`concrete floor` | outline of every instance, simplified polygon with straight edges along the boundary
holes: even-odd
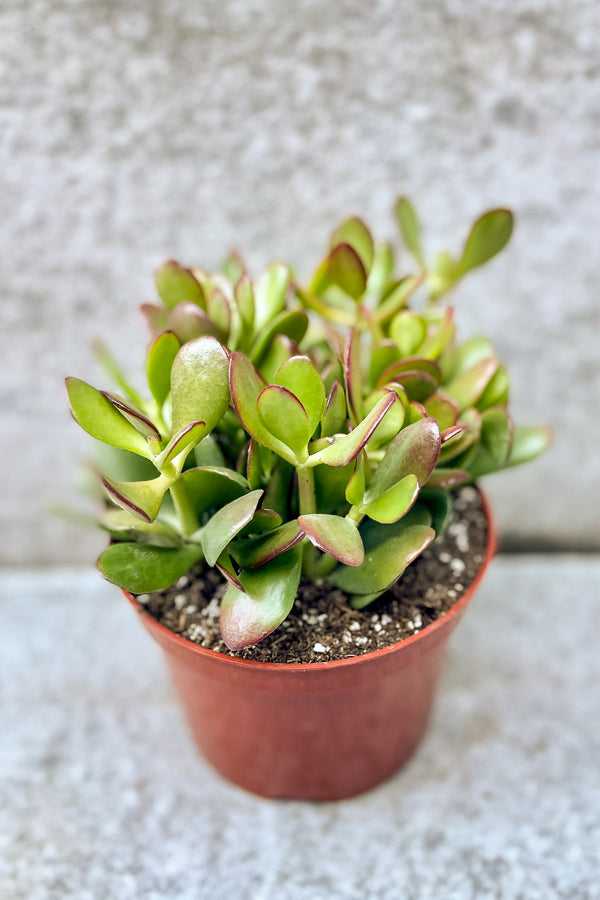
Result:
[[[158,648],[154,646],[116,590],[88,570],[6,571],[0,575],[0,605],[3,637],[0,664],[0,897],[4,900],[226,900],[330,900],[492,900],[585,900],[600,897],[600,560],[594,558],[522,556],[498,558],[453,639],[440,696],[429,733],[417,757],[391,781],[360,798],[333,804],[264,801],[225,784],[196,754],[175,703]]]

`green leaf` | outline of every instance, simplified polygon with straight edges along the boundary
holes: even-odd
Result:
[[[496,371],[481,396],[477,402],[477,408],[482,411],[494,406],[503,405],[507,404],[509,396],[509,377],[506,368],[501,365]]]
[[[288,447],[271,433],[264,424],[258,412],[257,407],[258,398],[265,386],[263,381],[251,362],[245,355],[235,351],[231,356],[230,363],[230,385],[232,402],[244,428],[254,439],[264,446],[269,448],[292,464],[296,462],[295,458]]]
[[[428,415],[436,419],[441,432],[456,424],[459,413],[458,405],[454,400],[439,393],[434,393],[423,402]]]
[[[163,405],[170,391],[172,365],[180,347],[179,341],[173,332],[167,331],[158,335],[149,346],[146,365],[148,382],[150,390],[159,407]]]
[[[365,453],[364,451],[355,459],[355,468],[353,473],[347,484],[345,491],[345,497],[348,503],[353,506],[358,506],[362,504],[366,486],[365,469]]]
[[[176,549],[154,546],[146,544],[124,542],[112,544],[98,558],[98,568],[103,577],[122,588],[137,594],[165,589],[175,582],[203,557],[201,547],[192,543]]]
[[[483,412],[481,416],[481,439],[482,443],[491,456],[498,467],[503,466],[508,460],[511,450],[513,431],[513,424],[505,408],[501,407],[493,407]]]
[[[365,562],[359,567],[338,567],[327,577],[334,585],[349,594],[369,594],[386,590],[397,580],[407,567],[431,542],[435,536],[433,529],[426,523],[427,519],[420,510],[414,509],[395,524],[383,525],[366,519],[360,529],[365,551]]]
[[[102,393],[85,382],[69,376],[66,382],[71,412],[76,422],[89,434],[96,439],[115,447],[152,459],[147,440],[114,406]]]
[[[276,263],[267,268],[256,284],[254,292],[255,320],[255,327],[257,331],[270,322],[284,310],[287,293],[290,281],[290,271],[287,265]]]
[[[550,446],[552,439],[552,430],[546,427],[532,426],[515,426],[513,436],[511,453],[507,465],[512,467],[533,459],[542,453]]]
[[[409,310],[405,310],[397,314],[391,322],[390,331],[391,338],[393,339],[403,357],[409,357],[415,354],[422,345],[427,333],[427,326],[423,317]]]
[[[354,459],[366,444],[377,427],[392,405],[400,401],[395,393],[389,392],[387,396],[382,397],[371,412],[348,434],[332,442],[326,447],[309,457],[307,465],[312,466],[323,463],[330,466],[345,466]]]
[[[395,210],[397,221],[405,243],[407,247],[419,264],[424,268],[424,261],[421,237],[421,230],[416,212],[409,198],[407,197],[400,197],[397,202]]]
[[[207,334],[220,340],[223,336],[221,329],[209,317],[204,311],[191,302],[185,301],[177,305],[169,314],[168,327],[176,336],[179,342],[185,344]]]
[[[247,493],[249,489],[248,481],[241,475],[233,470],[224,467],[210,466],[187,469],[182,475],[191,502],[198,515],[210,509],[221,507],[225,504]]]
[[[216,336],[221,340],[226,341],[230,332],[232,316],[230,306],[224,291],[217,287],[212,289],[207,298],[207,312],[211,321],[217,328],[219,333]]]
[[[235,287],[234,292],[235,298],[243,325],[244,329],[248,331],[252,330],[254,324],[255,310],[253,285],[248,275],[244,273],[240,278]]]
[[[402,387],[398,386],[398,388],[395,392],[399,398],[400,402],[392,407],[377,427],[369,441],[367,452],[377,448],[393,439],[400,430],[404,422],[406,413],[405,404],[408,406],[408,399]],[[365,413],[369,413],[383,395],[384,397],[388,389],[382,389],[374,392],[365,399],[363,406]]]
[[[326,401],[325,389],[321,377],[308,357],[302,355],[298,355],[291,358],[281,366],[276,375],[275,382],[288,390],[297,397],[306,412],[310,428],[310,436],[313,435],[322,417]]]
[[[368,279],[367,290],[370,295],[379,298],[384,292],[393,275],[394,263],[394,252],[392,246],[388,243],[380,243],[375,246],[373,264]]]
[[[256,510],[252,519],[244,529],[239,533],[238,537],[255,536],[270,532],[279,527],[282,523],[282,517],[275,510],[264,507]],[[263,504],[266,500],[266,493],[263,499]]]
[[[307,451],[307,447],[311,434],[311,428],[306,411],[298,398],[290,391],[279,385],[272,385],[264,388],[257,399],[257,411],[261,421],[270,434],[288,446],[298,458],[305,458]]]
[[[430,488],[447,488],[454,487],[458,485],[472,480],[470,472],[455,468],[440,467],[435,469],[428,480],[427,485]]]
[[[395,522],[405,515],[413,505],[419,493],[419,483],[415,474],[409,474],[385,491],[359,507],[361,511],[375,521],[382,523],[391,523]]]
[[[102,395],[111,402],[114,407],[139,431],[147,438],[150,437],[157,441],[161,440],[161,434],[151,420],[138,408],[131,403],[118,396],[107,391],[101,391]]]
[[[426,487],[420,491],[419,498],[419,505],[423,504],[430,514],[432,518],[431,525],[435,532],[437,538],[445,533],[451,517],[452,511],[452,501],[449,491],[441,488],[432,488]]]
[[[399,350],[395,342],[390,339],[386,339],[373,345],[370,354],[369,377],[369,384],[371,388],[375,386],[382,373],[400,360]]]
[[[461,372],[448,384],[444,386],[444,393],[450,396],[458,405],[461,412],[468,407],[474,406],[482,395],[498,368],[498,361],[494,358],[484,358],[469,368]]]
[[[170,260],[163,264],[157,271],[155,275],[156,288],[161,299],[167,308],[172,309],[178,304],[184,301],[189,301],[204,309],[206,309],[204,293],[201,286],[190,270],[182,267],[175,261]]]
[[[349,604],[352,609],[359,610],[364,608],[369,605],[381,596],[386,591],[378,591],[368,594],[360,594],[349,597]]]
[[[348,482],[352,477],[356,463],[352,461],[345,466],[341,467],[335,467],[323,465],[314,467],[316,506],[320,512],[340,515],[344,515],[348,510],[348,504],[345,497],[345,492]],[[327,446],[327,439],[321,439],[313,444],[314,449],[322,449],[323,446]]]
[[[196,467],[205,467],[210,466],[225,467],[226,461],[222,451],[218,443],[213,435],[206,435],[194,449],[194,458]]]
[[[167,490],[176,479],[161,474],[156,478],[147,481],[131,482],[118,482],[106,477],[102,478],[102,483],[112,499],[118,506],[131,512],[148,522],[154,521],[158,513]]]
[[[150,523],[142,520],[137,516],[124,509],[109,508],[105,510],[97,524],[114,538],[121,541],[134,541],[151,544],[155,546],[178,547],[182,546],[182,539],[180,534],[166,522],[158,519]]]
[[[330,245],[332,249],[341,244],[347,244],[353,249],[359,258],[367,275],[370,273],[374,259],[374,244],[370,231],[362,220],[357,217],[351,217],[342,223],[333,234]]]
[[[409,276],[390,286],[386,292],[380,304],[373,314],[374,321],[380,324],[389,320],[400,310],[405,307],[410,297],[423,282],[423,276]]]
[[[232,546],[231,551],[239,565],[245,569],[249,569],[261,566],[288,550],[300,542],[304,536],[295,520],[285,523],[264,534],[238,541]]]
[[[232,501],[221,508],[215,513],[202,530],[200,539],[206,560],[209,565],[214,566],[221,553],[239,532],[252,520],[259,501],[263,494],[263,490],[255,490]]]
[[[159,469],[161,469],[185,451],[189,452],[204,438],[206,431],[206,426],[205,422],[200,421],[198,422],[193,422],[183,428],[176,434],[171,439],[168,444],[156,459],[155,463]]]
[[[308,326],[308,318],[305,312],[300,310],[282,312],[271,321],[267,322],[257,335],[253,344],[250,356],[251,361],[256,365],[260,365],[272,342],[276,335],[283,335],[298,343],[303,339]]]
[[[230,400],[228,376],[228,356],[225,350],[214,337],[203,336],[181,347],[173,363],[171,377],[172,423],[173,432],[177,432],[190,423],[200,420],[206,422],[206,432],[211,432],[226,411]]]
[[[357,329],[351,329],[345,342],[343,364],[344,362],[344,376],[350,414],[355,425],[362,417],[362,373],[360,355],[360,338]]]
[[[456,350],[452,375],[455,376],[469,369],[481,361],[495,356],[495,352],[493,344],[488,338],[477,336],[463,342]]]
[[[467,238],[458,267],[459,277],[471,270],[482,265],[500,252],[509,241],[513,228],[513,214],[507,209],[496,209],[485,213],[475,221]]]
[[[141,304],[140,309],[152,334],[155,335],[168,329],[169,312],[164,306],[160,306],[153,304]]]
[[[331,436],[344,430],[346,419],[346,403],[343,388],[339,381],[335,381],[332,386],[328,397],[323,415],[321,429],[321,435],[324,437]]]
[[[362,541],[356,525],[348,519],[339,516],[322,514],[306,514],[298,517],[297,523],[302,532],[314,546],[333,557],[345,565],[354,567],[362,564],[364,560],[364,551]]]
[[[367,273],[359,255],[349,243],[341,243],[332,249],[328,257],[327,270],[329,282],[336,285],[346,294],[355,300],[359,300],[366,290],[367,278]]]
[[[411,474],[415,475],[420,486],[427,482],[436,464],[440,450],[440,434],[437,422],[432,418],[428,417],[402,429],[391,442],[368,487],[365,497],[366,504],[378,497]]]
[[[478,411],[473,408],[469,408],[464,411],[458,424],[465,426],[463,430],[458,437],[446,440],[440,452],[439,461],[439,465],[446,465],[450,460],[454,460],[454,466],[466,467],[461,456],[469,448],[479,440],[481,434],[482,424],[482,420]],[[461,457],[460,461],[457,457]]]
[[[239,579],[244,588],[243,592],[230,584],[221,604],[220,626],[223,639],[230,650],[236,651],[255,644],[272,632],[288,615],[293,605],[299,583],[302,557],[302,552],[299,547],[295,547],[255,570],[240,572]]]

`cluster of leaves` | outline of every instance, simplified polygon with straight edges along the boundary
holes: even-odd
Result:
[[[308,286],[298,285],[287,265],[273,265],[253,284],[239,257],[232,257],[218,276],[167,261],[155,275],[160,304],[141,307],[153,333],[145,362],[149,397],[141,397],[111,361],[110,367],[123,394],[99,391],[77,378],[66,379],[72,415],[93,438],[119,449],[125,464],[135,455],[151,467],[141,480],[101,477],[108,501],[100,523],[114,540],[98,559],[103,576],[137,594],[169,586],[194,565],[216,566],[229,583],[221,606],[221,631],[226,645],[235,650],[257,643],[287,618],[302,574],[342,589],[355,609],[364,607],[390,587],[444,527],[451,510],[451,487],[537,456],[549,442],[546,428],[514,427],[507,409],[509,379],[489,340],[475,337],[461,344],[456,341],[452,309],[437,303],[467,272],[492,258],[509,240],[513,217],[505,210],[491,210],[474,223],[458,260],[443,252],[429,269],[425,262],[418,221],[411,203],[403,197],[395,207],[401,233],[418,266],[417,274],[396,278],[392,247],[375,244],[366,225],[358,218],[347,219],[333,234],[328,252]]]

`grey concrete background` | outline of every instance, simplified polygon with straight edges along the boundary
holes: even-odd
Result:
[[[73,494],[72,471],[86,444],[67,415],[62,379],[66,373],[98,380],[86,346],[97,334],[108,339],[117,356],[138,367],[145,336],[138,326],[137,303],[152,296],[152,269],[168,255],[213,268],[232,244],[241,247],[255,270],[276,257],[290,259],[302,274],[321,250],[332,227],[347,213],[362,213],[382,237],[394,234],[390,208],[396,194],[408,192],[418,200],[433,249],[458,244],[470,219],[485,207],[503,203],[515,208],[519,224],[511,250],[469,281],[456,299],[463,335],[491,331],[512,372],[516,418],[554,424],[557,442],[543,461],[488,483],[505,541],[512,547],[599,547],[598,305],[600,65],[598,50],[600,7],[595,0],[532,0],[514,5],[506,0],[427,0],[417,3],[306,0],[291,5],[272,0],[232,2],[31,0],[13,3],[0,3],[0,276],[3,288],[0,318],[5,479],[0,562],[83,561],[103,539],[43,516],[44,504]]]
[[[544,557],[497,558],[453,639],[431,727],[417,755],[401,772],[378,788],[352,800],[323,804],[263,801],[220,780],[196,752],[175,701],[159,649],[144,632],[116,588],[100,581],[91,570],[0,573],[0,616],[4,615],[0,684],[0,894],[4,900],[364,900],[599,900],[600,790],[598,779],[599,722],[597,708],[600,657],[590,636],[600,627],[600,565],[597,558]]]

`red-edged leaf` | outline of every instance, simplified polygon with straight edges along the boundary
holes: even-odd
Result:
[[[350,566],[360,566],[364,560],[364,549],[359,532],[355,524],[349,520],[340,516],[321,514],[306,514],[298,517],[297,522],[300,529],[315,547],[334,557],[343,564]]]

